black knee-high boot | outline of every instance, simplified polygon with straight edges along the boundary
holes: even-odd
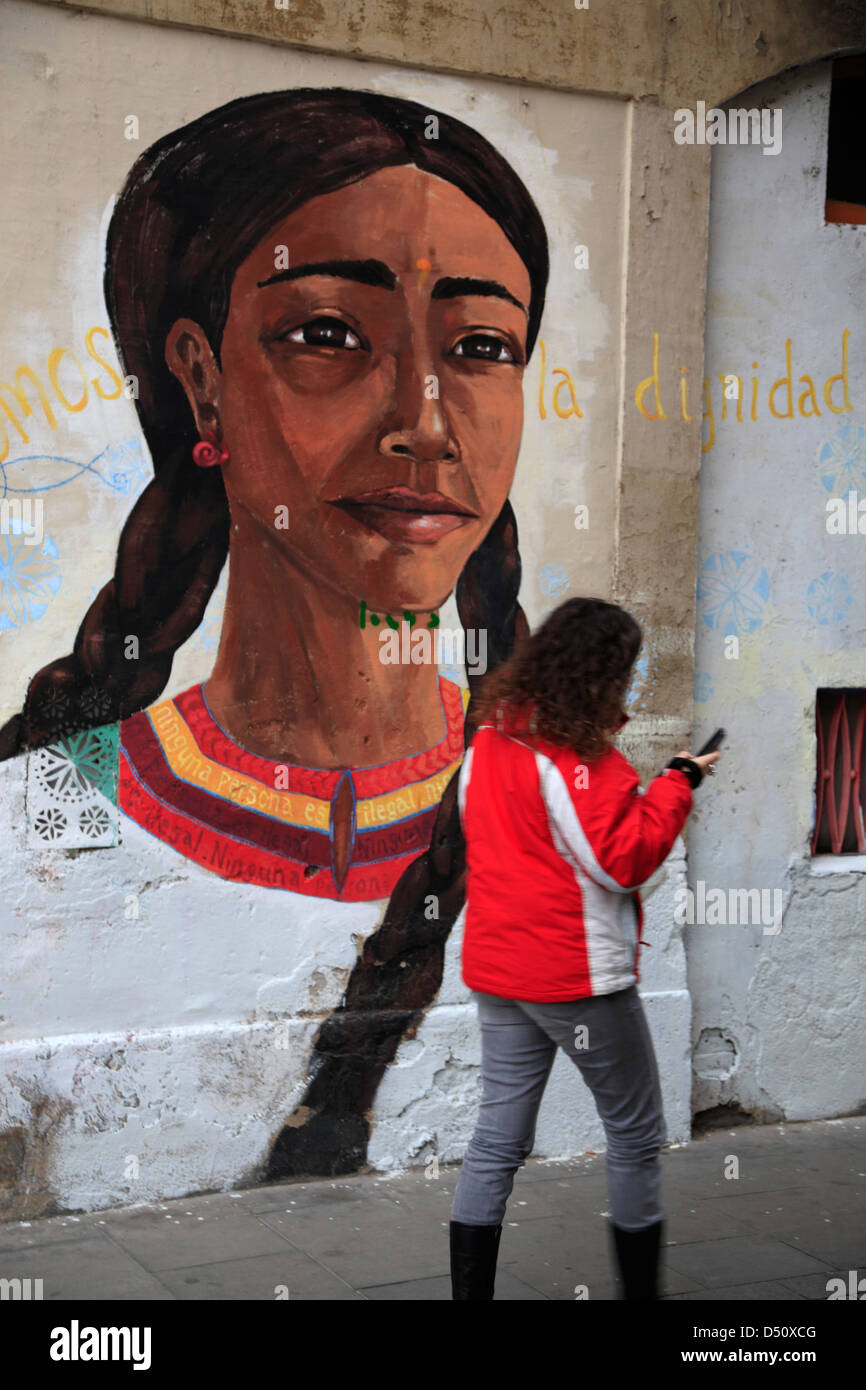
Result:
[[[450,1259],[452,1286],[452,1300],[467,1301],[493,1301],[497,1256],[502,1226],[479,1226],[450,1221]]]
[[[628,1231],[609,1223],[617,1263],[623,1286],[622,1298],[627,1301],[652,1301],[658,1299],[658,1275],[660,1248],[664,1222],[660,1221],[650,1226],[636,1231]]]

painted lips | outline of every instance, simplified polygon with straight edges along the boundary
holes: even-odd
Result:
[[[388,539],[410,541],[414,543],[433,543],[443,536],[477,518],[477,514],[466,506],[438,492],[422,494],[407,488],[397,487],[377,490],[357,496],[338,499],[334,504],[367,527],[380,533]]]

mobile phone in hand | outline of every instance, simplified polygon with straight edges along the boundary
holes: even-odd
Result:
[[[700,748],[695,756],[703,756],[711,753],[717,750],[724,739],[726,734],[725,728],[718,728],[701,748]]]

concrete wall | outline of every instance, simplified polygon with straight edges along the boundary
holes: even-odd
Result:
[[[775,73],[826,54],[864,46],[863,17],[859,0],[687,0],[620,0],[614,5],[598,0],[539,0],[488,7],[482,0],[442,0],[434,5],[413,4],[410,0],[375,0],[353,8],[337,0],[136,0],[44,0],[80,12],[92,11],[166,24],[213,30],[304,48],[402,63],[418,68],[480,74],[619,97],[654,100],[671,109],[703,98],[710,106]]]
[[[783,110],[783,148],[774,158],[748,147],[716,147],[713,151],[705,365],[715,418],[701,470],[694,728],[727,727],[730,739],[714,784],[701,790],[689,837],[689,884],[780,891],[781,925],[685,925],[694,1018],[696,1111],[731,1103],[765,1118],[809,1119],[861,1111],[866,1093],[866,1047],[863,1036],[866,864],[861,856],[810,856],[816,773],[815,695],[818,687],[866,686],[863,536],[828,534],[826,501],[854,489],[866,495],[866,342],[861,321],[866,285],[866,228],[823,223],[831,65],[824,62],[759,86],[736,103]],[[786,339],[791,344],[794,418],[775,418],[769,410],[768,391],[786,372]],[[732,398],[721,420],[722,374],[738,374],[746,383],[741,423]],[[842,372],[843,331],[848,330],[848,410],[841,380],[832,387],[833,413],[823,394],[827,379]],[[773,399],[780,415],[788,409],[784,382]],[[739,639],[738,655],[725,657],[728,634]],[[756,419],[751,419],[752,380],[758,380]]]

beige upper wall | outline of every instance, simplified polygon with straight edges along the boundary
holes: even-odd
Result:
[[[692,104],[699,98],[716,105],[775,73],[829,54],[866,48],[866,5],[863,0],[584,0],[588,8],[576,10],[574,0],[516,0],[504,5],[485,0],[370,0],[361,5],[345,4],[345,0],[39,0],[45,4],[232,34],[358,57],[382,59],[427,69],[479,74],[606,95],[657,99],[666,107]]]

